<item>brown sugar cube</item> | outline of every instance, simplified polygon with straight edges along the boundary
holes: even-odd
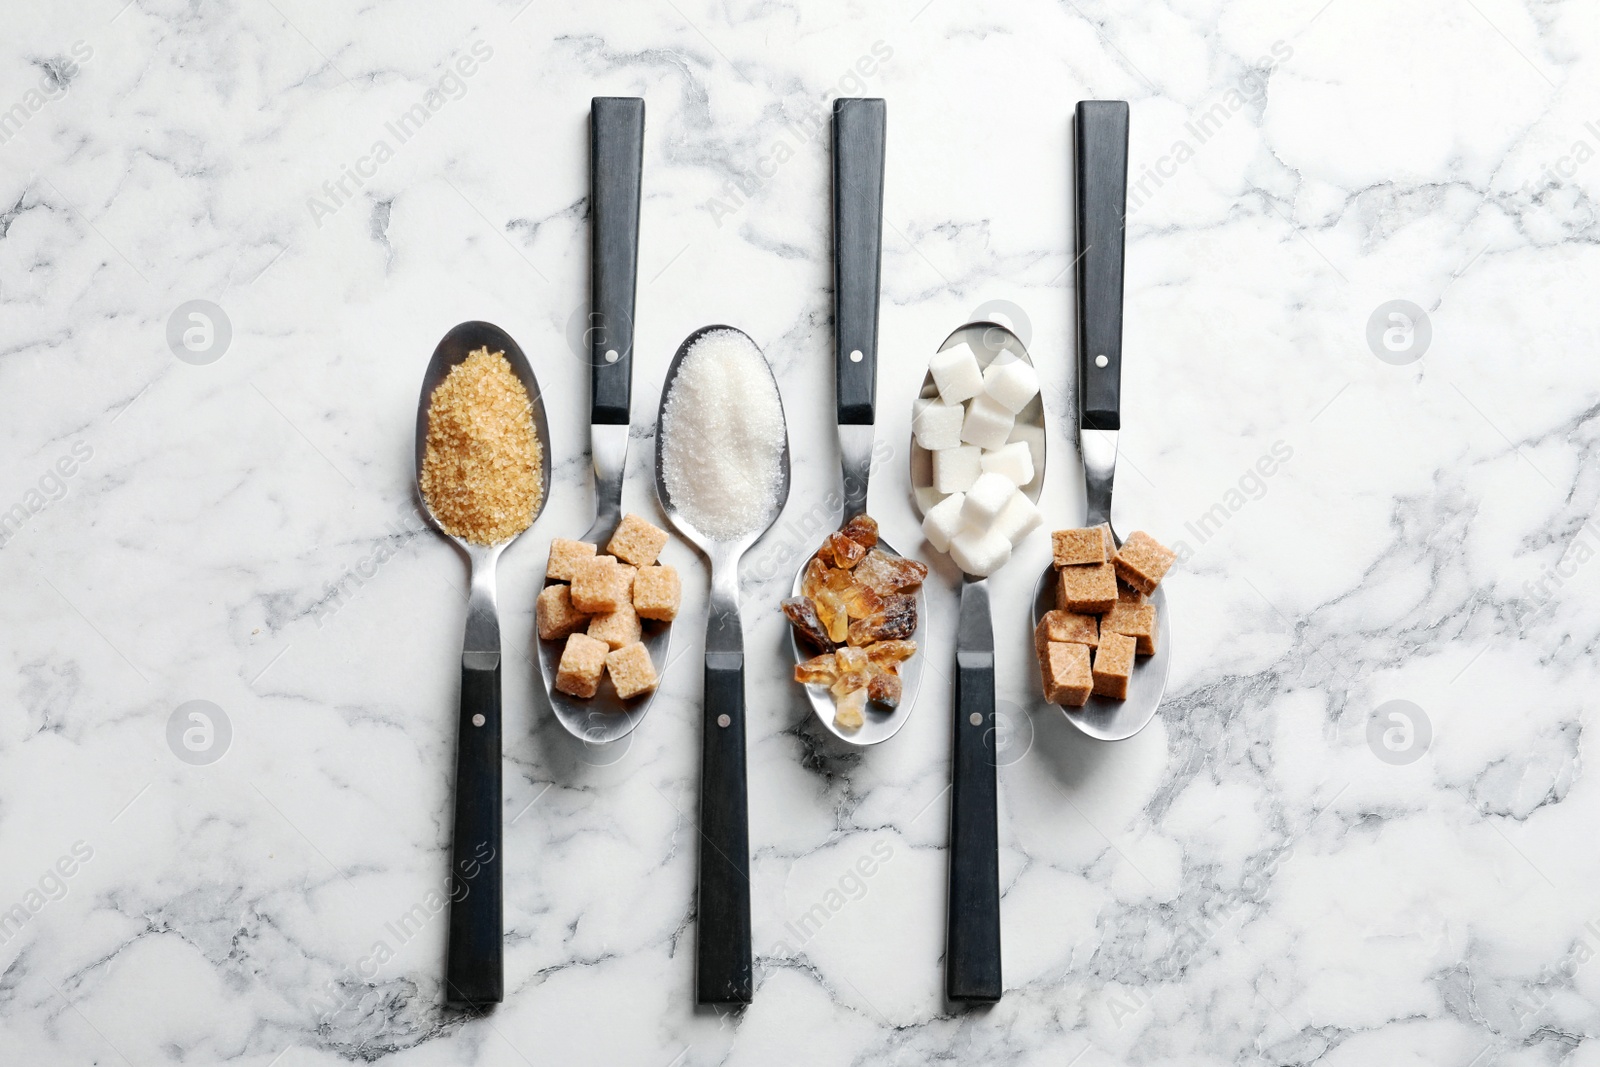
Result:
[[[1081,528],[1054,531],[1052,535],[1055,567],[1105,563],[1108,557],[1105,539],[1098,528]]]
[[[1116,601],[1115,572],[1111,563],[1104,562],[1097,564],[1067,566],[1058,569],[1057,609],[1082,614],[1100,614],[1110,610]]]
[[[1122,545],[1113,561],[1117,575],[1134,588],[1146,595],[1153,593],[1177,555],[1143,531],[1135,531]]]
[[[1133,637],[1102,630],[1100,646],[1096,649],[1093,659],[1092,677],[1094,693],[1119,700],[1126,699],[1128,683],[1132,672],[1136,643]]]
[[[619,607],[624,604],[631,604],[634,584],[639,568],[625,564],[621,564],[617,566],[618,575],[616,580]]]
[[[607,660],[609,649],[605,642],[577,633],[569,635],[559,663],[555,689],[571,695],[586,698],[594,696],[598,688]]]
[[[674,568],[668,565],[640,567],[633,584],[633,605],[639,617],[670,622],[676,616],[681,598],[681,584],[678,574]]]
[[[579,609],[592,614],[609,612],[616,609],[615,595],[616,577],[615,569],[621,564],[612,556],[596,556],[578,562],[573,569],[570,589],[574,604]]]
[[[1131,604],[1119,601],[1101,620],[1101,630],[1132,637],[1136,640],[1136,652],[1140,655],[1153,655],[1155,651],[1156,630],[1156,608],[1150,604]]]
[[[605,642],[611,650],[615,650],[641,640],[642,634],[640,619],[631,603],[626,602],[615,611],[592,617],[587,630],[588,636]]]
[[[606,551],[626,563],[639,567],[649,566],[655,563],[668,538],[667,533],[642,518],[630,513],[623,518],[606,547]]]
[[[1086,645],[1061,642],[1047,642],[1040,654],[1040,665],[1043,688],[1047,701],[1060,705],[1081,706],[1085,704],[1093,688],[1093,679],[1090,664],[1090,654]]]
[[[1099,621],[1095,616],[1058,610],[1045,613],[1035,630],[1036,650],[1043,652],[1045,645],[1051,642],[1073,643],[1093,647],[1098,645]]]
[[[605,664],[620,699],[627,700],[655,689],[659,679],[646,646],[637,641],[612,651],[606,656]]]
[[[637,569],[618,562],[611,556],[597,556],[590,560],[580,563],[570,587],[574,607],[591,614],[606,614],[631,601],[632,583]]]
[[[548,579],[568,582],[572,581],[579,564],[596,556],[596,546],[585,542],[556,537],[551,543],[546,573]]]
[[[572,604],[569,585],[554,584],[544,588],[536,599],[536,618],[539,637],[544,640],[558,640],[582,629],[589,621],[589,615],[579,611]]]
[[[1141,604],[1145,602],[1144,595],[1137,590],[1127,584],[1119,578],[1117,582],[1118,603]]]

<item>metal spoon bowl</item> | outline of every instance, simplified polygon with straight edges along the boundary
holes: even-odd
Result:
[[[1152,656],[1136,656],[1125,700],[1119,701],[1093,694],[1083,707],[1062,706],[1061,710],[1069,722],[1090,737],[1104,741],[1124,740],[1135,735],[1152,721],[1164,694],[1170,660],[1172,640],[1163,588],[1158,587],[1147,600],[1156,608],[1157,622],[1156,651]],[[1055,608],[1055,567],[1048,564],[1034,591],[1032,621],[1036,627],[1044,614]],[[1113,530],[1113,538],[1120,548],[1122,540]]]
[[[471,573],[461,665],[450,871],[473,871],[470,893],[452,897],[449,918],[445,987],[447,1005],[479,1009],[503,999],[503,961],[501,640],[496,601],[495,568],[502,551],[537,519],[549,498],[551,462],[548,425],[539,386],[521,349],[504,331],[486,322],[472,321],[453,327],[437,345],[423,377],[415,430],[416,494],[426,520],[466,555]],[[421,475],[426,454],[430,404],[434,391],[456,365],[480,348],[502,352],[529,397],[534,430],[541,447],[541,495],[526,525],[509,539],[490,545],[476,544],[446,532],[422,492]]]
[[[780,514],[789,494],[791,478],[791,461],[789,444],[786,437],[781,459],[781,482],[775,506],[758,529],[736,542],[718,541],[694,527],[672,502],[665,481],[661,445],[666,403],[681,363],[697,342],[707,334],[719,331],[737,333],[749,340],[748,335],[733,327],[713,323],[691,333],[679,347],[668,367],[663,387],[656,425],[657,444],[654,469],[656,491],[664,513],[675,529],[711,560],[714,573],[719,560],[725,568],[729,563],[737,564],[740,557],[763,536]]]
[[[667,370],[656,427],[655,485],[661,505],[670,523],[709,558],[711,573],[704,665],[696,963],[696,1001],[701,1004],[749,1003],[754,992],[750,895],[743,636],[739,608],[739,562],[744,553],[769,529],[782,510],[790,491],[790,450],[786,432],[780,460],[781,482],[772,506],[750,533],[735,541],[717,540],[696,527],[673,502],[667,486],[663,460],[666,405],[683,361],[696,342],[711,331],[741,332],[714,324],[693,332],[681,345]]]
[[[541,677],[552,709],[561,725],[576,738],[589,744],[601,744],[621,740],[635,729],[648,711],[657,690],[651,690],[627,701],[619,697],[608,675],[603,678],[599,690],[590,698],[575,697],[554,687],[565,642],[541,640],[535,635]],[[663,671],[669,658],[672,622],[641,618],[641,639],[658,671]],[[602,553],[620,521],[620,507],[605,508],[606,490],[596,493],[601,503],[593,524],[578,540],[596,544]],[[617,430],[624,439],[620,450],[625,457],[627,426],[603,427],[592,427],[596,474],[602,469],[601,452],[615,444],[604,440],[605,435],[594,431]],[[618,475],[616,490],[609,498],[620,502],[620,479],[623,463],[619,458],[614,467]],[[554,580],[546,578],[545,585],[556,584]]]
[[[846,743],[861,747],[876,745],[893,737],[905,724],[915,703],[923,674],[923,662],[927,653],[925,634],[927,606],[924,590],[919,585],[915,592],[918,627],[912,638],[918,641],[917,652],[899,665],[902,693],[897,707],[887,709],[869,701],[863,713],[863,725],[857,730],[845,730],[837,725],[835,703],[828,687],[818,684],[802,686],[818,722],[833,736]],[[789,629],[789,642],[795,663],[799,664],[822,653],[799,637],[792,625]],[[805,572],[814,553],[806,556],[795,576],[791,596],[800,597]],[[891,556],[900,557],[900,553],[881,538],[876,547]]]
[[[520,533],[496,545],[478,545],[448,533],[435,516],[421,488],[421,474],[426,453],[429,408],[433,392],[455,366],[463,362],[471,352],[487,347],[490,352],[501,351],[529,396],[535,432],[541,446],[541,484],[543,488],[537,510],[529,519],[529,528],[538,518],[548,501],[551,478],[550,432],[539,385],[523,352],[510,336],[493,324],[477,320],[462,323],[451,329],[439,342],[424,373],[416,419],[415,440],[415,490],[418,503],[428,523],[460,549],[472,565],[475,576],[482,564],[492,564]],[[491,585],[490,607],[493,602]]]
[[[965,324],[950,334],[937,350],[941,352],[965,343],[973,350],[981,369],[985,369],[1004,353],[1031,364],[1031,358],[1020,340],[1005,326],[994,322],[981,321]],[[1021,491],[1037,504],[1042,489],[1046,456],[1046,443],[1042,396],[1036,395],[1016,418],[1011,440],[1025,440],[1029,445],[1035,476]],[[919,446],[913,436],[911,445],[910,472],[915,506],[922,515],[946,497],[934,488],[932,452]],[[925,377],[918,399],[933,399],[940,395],[930,370]]]

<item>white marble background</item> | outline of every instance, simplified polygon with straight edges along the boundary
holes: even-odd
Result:
[[[389,2],[347,13],[307,0],[101,0],[47,5],[10,0],[0,66],[0,506],[19,505],[0,555],[5,642],[0,738],[0,1059],[9,1064],[783,1064],[1600,1064],[1599,792],[1583,766],[1600,631],[1596,384],[1600,67],[1593,5],[1488,0],[966,4],[956,0],[806,5],[655,0],[602,5]],[[1046,509],[1059,526],[1081,517],[1081,478],[1070,432],[1069,114],[1080,97],[1130,99],[1136,192],[1128,254],[1124,445],[1116,518],[1193,550],[1169,586],[1177,644],[1167,703],[1153,727],[1120,746],[1087,743],[1034,698],[1024,601],[1048,548],[1040,536],[997,583],[1008,741],[1001,783],[1006,997],[989,1011],[951,1011],[941,996],[949,700],[934,670],[906,730],[875,752],[839,752],[820,741],[786,675],[777,602],[792,565],[782,544],[757,547],[747,588],[756,997],[740,1016],[695,1011],[691,993],[702,565],[680,544],[687,608],[662,699],[629,746],[585,753],[538,711],[525,655],[506,664],[507,1002],[489,1018],[462,1021],[438,1008],[443,919],[399,939],[390,926],[444,880],[463,565],[445,543],[406,532],[413,403],[431,346],[457,320],[486,317],[518,337],[546,387],[558,466],[551,507],[501,570],[508,649],[525,651],[545,542],[588,525],[584,369],[564,337],[586,288],[586,113],[592,94],[648,99],[631,507],[655,515],[646,469],[661,372],[684,334],[718,320],[751,332],[779,371],[797,452],[792,517],[834,485],[826,133],[803,125],[840,91],[889,99],[879,435],[895,452],[876,479],[873,508],[899,547],[920,544],[903,468],[909,405],[930,351],[985,300],[1020,306],[1053,417]],[[232,341],[205,366],[179,361],[165,339],[175,309],[198,298],[225,309]],[[1423,308],[1432,339],[1413,363],[1380,361],[1367,341],[1369,318],[1391,299]],[[190,700],[214,702],[232,729],[209,766],[177,759],[168,720]],[[948,671],[955,574],[943,564],[931,584],[930,664]],[[394,152],[335,203],[325,191],[383,137]],[[426,125],[401,145],[385,127],[443,85]],[[803,939],[786,926],[821,902],[829,919]],[[848,872],[873,851],[888,858],[858,884]],[[1411,728],[1378,708],[1409,700]],[[477,48],[471,77],[446,79]]]

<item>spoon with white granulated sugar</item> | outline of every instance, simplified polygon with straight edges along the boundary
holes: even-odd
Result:
[[[783,508],[790,489],[790,455],[784,413],[777,385],[762,352],[746,334],[726,326],[706,326],[687,337],[667,370],[657,424],[656,489],[667,519],[710,561],[711,585],[705,646],[696,959],[696,999],[699,1004],[749,1003],[753,992],[745,728],[744,651],[739,605],[739,562],[746,551],[766,532]]]
[[[478,1009],[503,1000],[501,653],[494,570],[501,554],[542,513],[550,482],[549,431],[538,383],[520,348],[501,328],[474,320],[456,326],[439,342],[425,372],[417,415],[415,437],[418,494],[426,519],[461,550],[470,564],[470,584],[461,669],[445,991],[448,1005]]]

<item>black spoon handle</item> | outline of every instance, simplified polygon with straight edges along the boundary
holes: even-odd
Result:
[[[964,582],[958,622],[956,680],[953,737],[946,990],[949,1001],[997,1001],[1002,994],[997,822],[997,774],[995,756],[995,681],[992,625],[986,582]]]
[[[836,363],[837,420],[839,425],[871,425],[874,421],[878,332],[886,118],[886,101],[878,98],[842,98],[835,101],[833,111],[833,142],[834,332]]]
[[[742,651],[709,651],[705,655],[703,745],[700,821],[698,923],[696,974],[697,1003],[703,1004],[748,1003],[752,998],[752,958],[745,733],[744,655]]]
[[[644,115],[644,100],[626,97],[595,97],[591,105],[591,161],[592,267],[590,319],[587,332],[592,377],[591,424],[628,425],[630,417],[631,369],[638,254]]]
[[[1122,350],[1126,197],[1130,107],[1126,101],[1082,100],[1076,106],[1076,218],[1080,429],[1120,430],[1120,374]]]
[[[463,666],[461,692],[450,888],[451,892],[446,975],[446,1002],[455,1007],[477,1007],[499,1002],[503,999],[503,961],[501,705],[501,674],[499,665],[485,669]]]

